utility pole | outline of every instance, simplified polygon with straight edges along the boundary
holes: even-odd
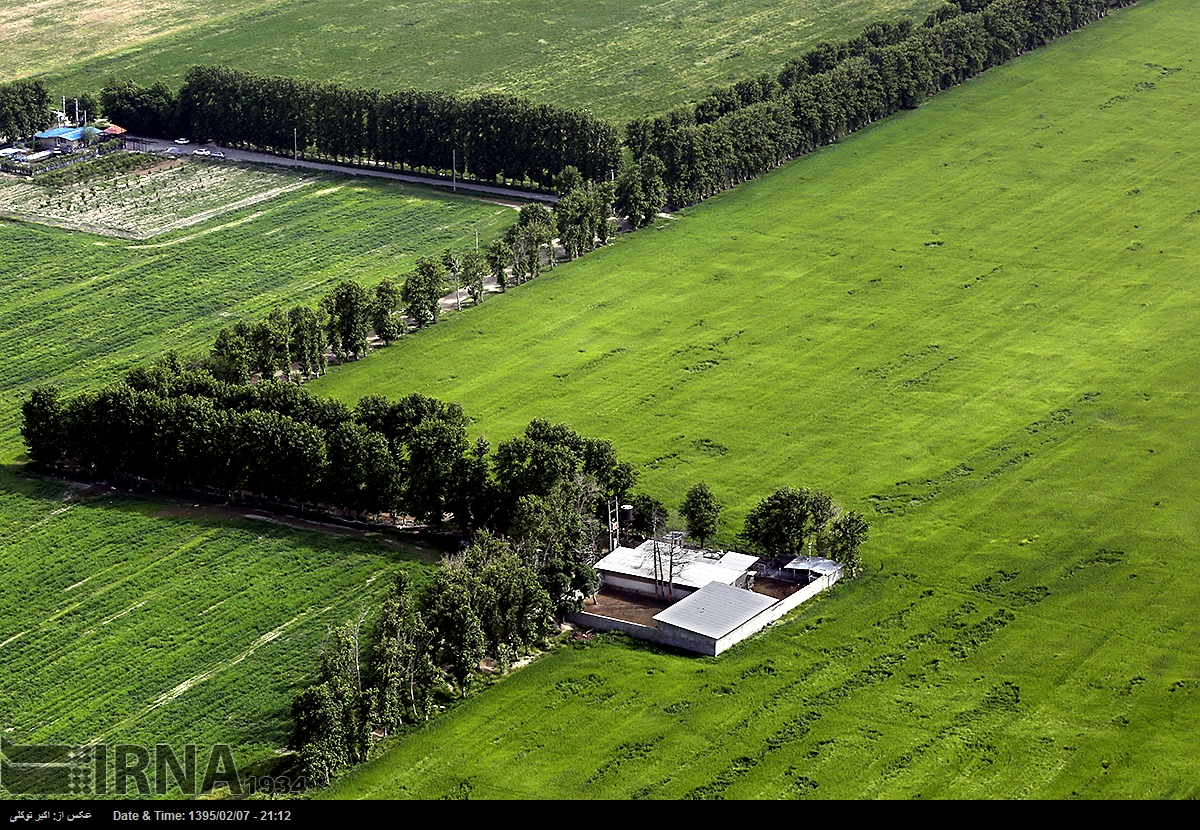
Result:
[[[298,140],[297,136],[298,132],[297,128],[294,127],[293,134],[294,132],[294,160],[298,160]]]
[[[610,552],[614,551],[618,545],[619,529],[619,500],[613,499],[608,505],[609,532]]]
[[[475,229],[475,251],[478,252],[479,244],[479,233],[477,229]]]
[[[456,193],[456,149],[452,149],[452,191]]]

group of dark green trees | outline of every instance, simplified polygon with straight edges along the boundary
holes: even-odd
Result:
[[[825,492],[808,488],[782,487],[758,503],[747,516],[740,539],[753,552],[766,559],[769,566],[780,569],[793,559],[810,553],[845,564],[851,576],[861,567],[859,547],[868,540],[869,524],[857,511],[845,511]],[[705,482],[700,482],[689,489],[679,509],[687,534],[702,547],[716,534],[723,505]],[[634,529],[648,536],[658,536],[667,526],[669,512],[662,503],[643,494],[633,497]]]
[[[52,122],[51,99],[42,81],[25,79],[0,84],[0,141],[12,141],[29,137],[48,128]]]
[[[66,399],[53,387],[38,387],[23,405],[23,433],[31,461],[83,477],[186,490],[235,501],[248,501],[296,510],[366,516],[404,513],[433,526],[449,526],[470,533],[484,527],[507,535],[535,564],[559,603],[595,578],[582,563],[598,549],[596,519],[605,500],[630,492],[637,478],[632,465],[618,460],[610,442],[582,437],[567,427],[534,420],[522,435],[503,441],[492,454],[486,439],[468,440],[468,419],[459,406],[416,394],[391,402],[379,396],[363,397],[354,408],[309,394],[303,387],[272,380],[249,385],[221,382],[205,369],[188,368],[169,358],[150,368],[133,370],[122,382]]]
[[[287,155],[370,162],[428,172],[451,171],[489,182],[504,179],[548,185],[554,175],[571,165],[592,181],[606,179],[619,163],[618,130],[587,112],[534,103],[524,98],[493,94],[471,97],[412,89],[390,92],[258,74],[222,66],[193,66],[177,95],[160,83],[146,89],[130,81],[109,80],[101,96],[108,116],[137,134],[164,137],[179,135]]]
[[[534,568],[503,541],[483,531],[464,552],[444,559],[432,581],[418,587],[400,571],[376,619],[363,637],[363,618],[330,632],[323,649],[317,682],[296,696],[292,705],[293,727],[292,743],[308,781],[325,784],[336,771],[365,759],[372,742],[406,725],[427,720],[439,693],[465,693],[482,659],[491,654],[499,671],[506,671],[512,660],[544,642],[553,629],[555,605]]]
[[[920,24],[907,20],[874,23],[852,40],[824,43],[788,62],[778,74],[762,74],[714,91],[699,103],[626,124],[624,142],[634,161],[612,182],[621,158],[617,129],[584,111],[568,110],[500,94],[469,97],[415,90],[388,92],[258,74],[221,66],[193,66],[177,95],[161,82],[145,88],[131,81],[109,80],[100,98],[106,116],[137,134],[167,137],[179,134],[282,154],[370,162],[428,172],[453,171],[485,181],[510,180],[554,187],[564,204],[555,213],[567,256],[575,256],[608,237],[607,220],[613,208],[637,227],[649,224],[666,203],[684,207],[833,141],[895,111],[916,107],[931,95],[1089,23],[1134,0],[955,0],[943,3]],[[47,125],[49,101],[39,81],[20,81],[0,85],[0,135],[25,136]],[[580,177],[576,187],[559,181],[570,167]]]
[[[1111,7],[1127,5],[1134,0],[955,0],[935,9],[921,25],[908,20],[870,25],[858,38],[838,43],[822,43],[801,57],[789,61],[778,75],[763,74],[715,91],[696,105],[680,107],[662,116],[634,120],[627,125],[625,140],[644,178],[646,167],[661,167],[666,201],[680,207],[770,170],[789,159],[832,142],[876,120],[903,109],[914,108],[930,96],[1106,15]]]

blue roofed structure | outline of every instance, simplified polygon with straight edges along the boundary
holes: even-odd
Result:
[[[87,127],[57,127],[35,134],[34,137],[39,147],[45,149],[59,148],[69,150],[77,149],[83,142]]]

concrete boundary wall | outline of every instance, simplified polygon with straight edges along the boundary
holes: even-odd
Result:
[[[579,626],[604,631],[620,631],[634,638],[658,643],[662,642],[657,628],[637,623],[603,616],[586,612],[577,612],[566,615],[569,621]]]
[[[784,599],[765,609],[720,639],[707,638],[700,635],[683,636],[654,627],[586,612],[569,613],[568,620],[576,625],[603,631],[619,631],[637,639],[680,648],[710,656],[716,656],[736,644],[758,632],[814,596],[831,587],[838,579],[832,576],[823,576]]]

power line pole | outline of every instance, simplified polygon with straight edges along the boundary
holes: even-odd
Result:
[[[294,132],[294,160],[298,160],[298,129],[294,127],[293,134]]]
[[[452,191],[456,193],[456,149],[452,149]]]

